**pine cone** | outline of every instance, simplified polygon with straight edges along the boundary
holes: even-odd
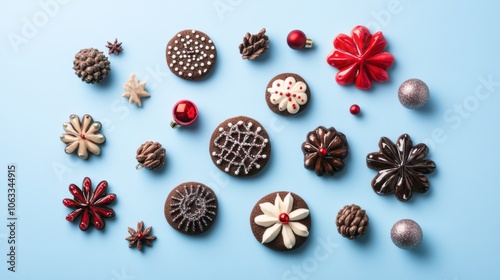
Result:
[[[364,234],[367,230],[369,225],[369,219],[366,214],[365,210],[361,209],[358,205],[353,204],[345,206],[339,211],[336,219],[336,223],[338,231],[342,236],[352,240],[359,237]]]
[[[87,48],[79,51],[75,56],[73,69],[75,70],[75,74],[85,82],[93,84],[101,82],[107,75],[110,71],[110,63],[108,59],[104,54],[104,53],[94,48]]]
[[[156,142],[148,141],[143,144],[137,149],[136,158],[139,163],[138,168],[143,167],[152,170],[157,169],[161,167],[165,164],[166,158],[166,152],[160,143]]]
[[[269,49],[268,45],[270,41],[267,35],[265,35],[266,29],[264,28],[257,34],[253,34],[247,33],[243,39],[243,43],[239,45],[240,54],[242,54],[242,58],[252,60],[256,58],[261,54],[265,52]]]

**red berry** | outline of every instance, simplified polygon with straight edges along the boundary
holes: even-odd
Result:
[[[325,156],[327,153],[327,149],[325,147],[321,147],[318,151],[318,152],[320,155],[321,156]]]
[[[351,106],[350,109],[350,113],[354,115],[358,115],[360,112],[360,107],[356,104],[355,104]]]
[[[289,217],[287,213],[281,213],[279,216],[279,221],[283,224],[288,224],[289,222]]]
[[[137,239],[143,239],[144,237],[145,236],[141,233],[140,233],[138,234],[137,235]]]

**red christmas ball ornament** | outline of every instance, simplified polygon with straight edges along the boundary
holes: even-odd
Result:
[[[175,128],[179,126],[184,126],[192,124],[197,119],[198,115],[198,109],[196,105],[192,101],[186,100],[181,100],[176,103],[173,107],[172,113],[173,119],[170,124],[171,128]]]
[[[350,113],[354,115],[358,115],[361,111],[360,112],[360,107],[356,104],[355,104],[351,106],[350,109]]]
[[[300,30],[293,30],[288,34],[287,38],[287,42],[290,48],[298,50],[298,49],[307,48],[311,48],[313,44],[312,40],[306,37],[305,33]]]

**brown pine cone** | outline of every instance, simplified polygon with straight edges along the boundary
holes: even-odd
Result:
[[[136,158],[139,163],[137,168],[143,167],[152,170],[157,169],[161,167],[165,164],[166,158],[166,152],[160,143],[156,142],[148,141],[143,144],[137,149]]]
[[[351,205],[346,205],[339,211],[336,219],[336,223],[338,231],[342,236],[352,240],[359,237],[364,234],[367,230],[369,225],[369,219],[366,214],[365,210],[361,209],[358,205],[353,204]]]
[[[242,58],[252,60],[256,58],[261,54],[265,52],[269,49],[268,45],[270,41],[267,35],[265,35],[266,29],[264,28],[257,34],[251,35],[248,31],[243,39],[243,43],[239,45],[240,54],[242,54]]]
[[[75,56],[73,69],[75,70],[75,74],[85,82],[93,84],[101,82],[107,75],[110,71],[110,63],[108,59],[104,54],[104,53],[94,48],[87,48],[79,51]]]

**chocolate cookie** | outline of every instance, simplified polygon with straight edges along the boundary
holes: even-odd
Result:
[[[274,250],[283,251],[296,249],[304,243],[309,235],[309,230],[311,227],[311,219],[307,203],[299,196],[294,193],[281,191],[268,194],[257,202],[252,211],[250,217],[250,223],[252,231],[256,239],[265,246]]]
[[[166,219],[171,226],[178,231],[185,234],[194,235],[200,234],[208,230],[212,225],[218,213],[218,201],[216,196],[212,189],[203,184],[195,182],[187,182],[179,185],[170,192],[165,202],[164,211]]]
[[[197,80],[208,74],[215,64],[217,55],[217,51],[213,42],[205,33],[195,30],[184,30],[177,33],[168,43],[166,49],[166,58],[168,67],[174,74],[183,79],[190,80]]]
[[[211,137],[209,151],[213,162],[219,169],[233,176],[249,176],[257,173],[264,168],[270,158],[271,152],[271,145],[268,134],[261,124],[252,118],[242,116],[227,119],[216,128]]]
[[[308,133],[305,141],[302,145],[302,150],[304,154],[304,165],[306,169],[314,170],[319,177],[325,174],[332,175],[344,168],[344,160],[348,155],[349,148],[347,140],[344,134],[335,130],[333,127],[327,128],[320,126],[315,129],[315,130]]]
[[[267,86],[265,96],[267,104],[274,113],[285,116],[291,116],[303,111],[308,106],[310,99],[310,88],[302,77],[293,73],[284,73],[278,75],[271,79]]]

